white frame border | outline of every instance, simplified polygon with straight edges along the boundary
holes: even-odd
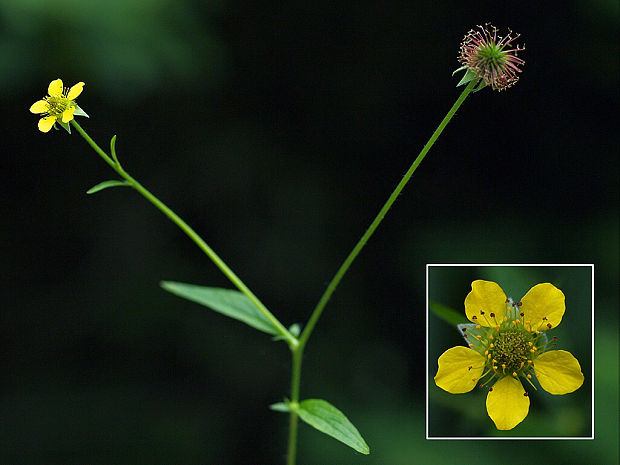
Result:
[[[448,264],[441,264],[427,263],[425,275],[426,287],[425,300],[426,298],[426,354],[425,367],[426,371],[425,376],[426,383],[425,390],[425,438],[428,440],[593,440],[595,435],[594,428],[595,383],[594,372],[595,355],[594,328],[595,323],[594,318],[594,264],[513,264],[491,263],[474,264],[470,263]],[[428,401],[429,397],[429,299],[429,267],[510,267],[591,267],[591,339],[592,343],[591,352],[591,414],[591,436],[587,437],[580,436],[576,437],[460,437],[429,436],[429,423],[428,419],[429,411]]]

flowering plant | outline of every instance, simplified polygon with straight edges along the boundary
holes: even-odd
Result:
[[[333,293],[357,256],[374,233],[426,155],[470,93],[488,85],[494,90],[501,90],[515,83],[518,66],[524,62],[515,55],[524,48],[507,48],[513,38],[498,38],[495,32],[484,32],[480,39],[467,35],[461,49],[461,64],[466,73],[458,85],[467,84],[455,102],[395,188],[368,228],[346,257],[334,275],[303,327],[297,325],[285,326],[259,299],[194,229],[125,170],[116,152],[116,136],[111,137],[109,153],[102,149],[75,120],[75,116],[89,116],[74,102],[83,90],[85,84],[81,81],[67,90],[60,79],[53,80],[48,87],[48,95],[31,106],[30,112],[41,115],[38,125],[40,131],[46,133],[53,127],[59,126],[70,132],[73,127],[120,178],[103,181],[87,191],[89,195],[113,187],[130,187],[141,195],[180,228],[229,280],[236,290],[208,287],[191,284],[167,281],[160,284],[166,291],[204,306],[224,315],[238,320],[287,344],[291,353],[291,377],[290,396],[271,406],[271,410],[288,413],[289,417],[287,464],[293,465],[296,461],[298,419],[302,420],[322,432],[344,443],[360,453],[369,454],[370,448],[359,432],[341,411],[324,400],[311,398],[304,400],[300,399],[302,359],[305,347]]]

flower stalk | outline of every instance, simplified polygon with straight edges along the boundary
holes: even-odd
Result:
[[[291,385],[291,402],[298,402],[302,360],[304,349],[326,305],[342,279],[354,261],[382,221],[429,151],[465,100],[479,81],[473,79],[467,85],[440,123],[378,213],[368,228],[348,255],[329,283],[314,309],[305,327],[300,336],[296,347],[291,347],[293,360],[293,365]],[[295,465],[297,422],[297,414],[291,409],[290,416],[289,440],[287,456],[287,465]]]
[[[289,346],[294,347],[298,345],[297,338],[290,333],[243,282],[201,237],[182,219],[161,201],[124,170],[117,158],[114,150],[112,153],[113,159],[104,152],[90,137],[75,120],[71,120],[71,123],[80,134],[102,159],[109,165],[132,187],[165,215],[183,231],[211,260],[232,283],[240,291],[248,297],[273,325],[280,334],[287,342]]]

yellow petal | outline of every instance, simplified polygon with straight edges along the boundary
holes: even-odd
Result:
[[[40,114],[45,113],[48,111],[49,107],[48,103],[44,100],[40,100],[36,102],[30,107],[30,112],[37,114]]]
[[[75,107],[70,107],[66,108],[62,115],[62,121],[63,123],[67,123],[73,119],[73,114],[75,110]]]
[[[46,133],[51,129],[54,124],[56,120],[56,116],[47,116],[45,117],[40,119],[38,123],[38,127],[40,131]]]
[[[61,96],[62,94],[63,87],[63,83],[61,79],[56,79],[49,84],[48,90],[48,94],[51,96]]]
[[[523,320],[531,322],[532,330],[545,330],[557,327],[561,322],[565,309],[565,297],[563,292],[550,283],[541,283],[531,288],[521,300],[522,304],[521,311],[524,315]]]
[[[461,346],[457,346],[447,350],[438,358],[438,371],[434,378],[436,385],[442,389],[453,394],[463,393],[471,391],[474,387],[482,374],[485,364],[485,360],[483,356],[477,352],[469,348]]]
[[[67,96],[68,100],[73,100],[78,97],[81,93],[83,89],[84,86],[84,82],[80,82],[71,87]]]
[[[476,280],[471,284],[472,290],[466,297],[465,302],[465,309],[467,317],[472,322],[485,326],[496,326],[496,321],[498,322],[504,318],[506,306],[506,295],[498,284],[494,282],[481,280]],[[494,312],[495,319],[489,315]]]
[[[512,376],[506,376],[496,382],[492,389],[487,395],[486,406],[488,414],[495,424],[498,430],[508,430],[512,429],[522,421],[528,415],[530,402],[529,398],[526,394],[520,381]]]
[[[576,358],[569,352],[562,350],[554,350],[543,353],[534,360],[534,370],[541,387],[551,394],[558,395],[566,394],[575,391],[583,384],[584,378],[580,365]]]

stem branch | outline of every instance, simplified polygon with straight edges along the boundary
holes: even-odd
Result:
[[[280,335],[286,339],[290,347],[294,347],[298,345],[297,339],[291,334],[242,281],[226,264],[190,226],[168,207],[130,175],[116,162],[102,150],[82,128],[74,119],[70,122],[98,155],[147,200],[163,213],[185,233],[211,260],[232,283],[237,288],[250,299],[272,324],[276,329]]]
[[[463,102],[472,91],[478,80],[472,80],[463,91],[441,122],[381,209],[368,228],[344,261],[328,285],[313,311],[299,338],[297,346],[291,346],[293,364],[291,386],[291,402],[299,403],[299,390],[301,375],[301,367],[304,348],[326,305],[341,280],[359,253],[373,234],[430,149],[434,144]],[[290,415],[290,424],[287,460],[287,465],[295,465],[296,459],[296,449],[298,414],[291,410]]]

